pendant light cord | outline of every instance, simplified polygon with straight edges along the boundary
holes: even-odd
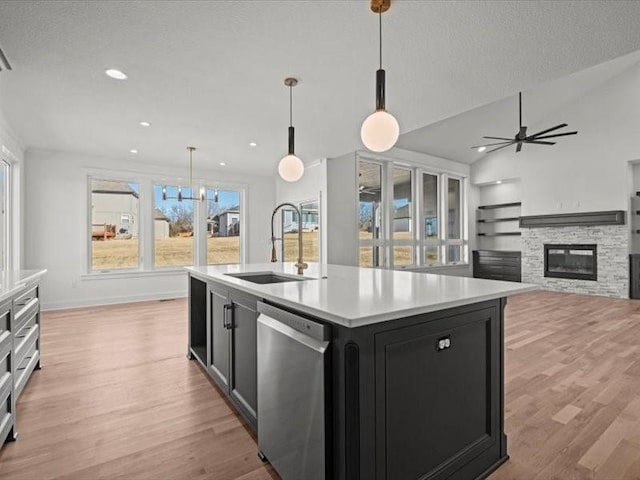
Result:
[[[290,95],[290,126],[292,126],[292,85],[289,85]]]

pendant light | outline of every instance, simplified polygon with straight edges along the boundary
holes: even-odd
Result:
[[[390,0],[371,0],[371,10],[379,16],[379,68],[376,73],[376,111],[367,117],[363,123],[361,129],[361,138],[364,145],[370,150],[376,152],[383,152],[388,150],[394,146],[399,136],[399,125],[395,117],[386,111],[385,104],[385,71],[382,67],[382,13],[388,10],[390,6]]]
[[[166,186],[162,186],[162,200],[178,200],[180,203],[184,200],[192,200],[205,201],[205,193],[204,188],[201,188],[200,193],[198,197],[192,195],[188,196],[184,196],[182,192],[182,187],[181,184],[178,188],[178,192],[177,197],[168,197],[167,192]],[[187,149],[189,152],[189,183],[188,185],[193,193],[193,185],[192,166],[193,160],[192,155],[196,148],[192,146],[188,146]]]
[[[296,182],[301,178],[304,172],[304,163],[295,155],[294,148],[294,128],[292,124],[292,88],[297,85],[298,81],[296,78],[289,77],[284,80],[285,85],[289,87],[290,99],[290,125],[288,129],[288,154],[280,160],[278,167],[278,171],[281,178],[288,182]]]

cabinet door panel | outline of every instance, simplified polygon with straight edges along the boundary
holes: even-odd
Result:
[[[385,472],[380,478],[394,479],[435,478],[449,478],[454,464],[460,465],[462,455],[471,459],[499,442],[500,349],[498,342],[491,340],[499,337],[496,309],[485,309],[376,335],[376,398],[377,450],[382,456],[378,471]],[[450,346],[439,349],[439,341]]]
[[[255,422],[257,407],[257,323],[256,298],[233,291],[229,294],[233,305],[233,320],[231,332],[231,359],[232,371],[230,389],[232,397],[236,400],[249,418]]]
[[[229,381],[229,335],[228,331],[225,327],[225,306],[228,302],[227,295],[227,291],[216,286],[210,286],[209,289],[211,324],[211,363],[210,367],[213,373],[222,384],[228,385]]]

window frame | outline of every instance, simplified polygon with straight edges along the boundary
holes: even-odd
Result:
[[[4,197],[2,200],[4,204],[4,210],[2,230],[2,238],[0,238],[2,253],[2,258],[0,262],[0,269],[5,270],[10,270],[13,256],[11,229],[13,215],[12,200],[13,193],[12,189],[13,181],[13,167],[12,162],[0,156],[0,168],[5,169],[6,174],[4,180]]]
[[[99,175],[87,175],[86,180],[87,202],[86,201],[87,213],[87,222],[85,231],[86,238],[85,243],[87,247],[87,252],[86,259],[87,265],[85,270],[90,275],[120,274],[124,274],[142,271],[142,246],[141,242],[142,236],[142,232],[138,230],[138,259],[137,266],[133,267],[102,269],[93,269],[93,258],[92,221],[93,213],[92,209],[93,201],[92,180],[115,181],[133,183],[137,184],[139,188],[138,209],[138,219],[142,218],[141,200],[142,194],[142,186],[140,181],[132,181],[132,178],[117,177],[119,178]]]
[[[198,223],[201,231],[198,236],[203,244],[204,251],[203,255],[204,265],[217,266],[242,264],[246,262],[246,241],[247,243],[246,227],[247,223],[246,218],[246,188],[218,182],[203,182],[200,188],[204,188],[205,196],[205,208],[200,208],[200,215],[198,218]],[[240,225],[239,246],[239,263],[213,264],[209,263],[207,244],[207,232],[206,223],[208,208],[207,201],[208,203],[207,194],[208,190],[227,191],[237,192],[239,196]],[[194,238],[196,234],[194,230]]]
[[[82,279],[95,279],[122,278],[153,275],[172,275],[184,273],[184,267],[192,265],[155,267],[154,209],[155,207],[153,185],[181,185],[184,181],[183,177],[159,174],[151,174],[134,171],[118,171],[96,168],[82,168],[85,179],[85,227],[81,229],[83,237],[81,240],[85,250]],[[139,184],[138,245],[139,260],[137,268],[101,270],[92,270],[91,229],[92,216],[91,205],[91,178],[104,180],[123,181]],[[241,231],[247,232],[249,221],[246,206],[250,187],[246,184],[214,180],[210,176],[194,180],[193,191],[198,193],[201,188],[214,188],[240,192],[241,214],[240,225]],[[194,252],[192,266],[207,266],[206,241],[206,210],[200,201],[194,201]],[[240,252],[240,262],[245,263],[247,259],[247,235],[241,235]]]
[[[359,206],[359,174],[361,162],[381,165],[381,196],[383,204],[383,232],[380,239],[358,239],[358,260],[361,247],[379,247],[380,265],[372,267],[394,269],[394,246],[412,246],[413,261],[411,265],[396,266],[401,269],[428,268],[438,268],[469,265],[468,212],[467,195],[468,177],[463,175],[396,160],[391,158],[377,158],[364,154],[357,154],[356,159],[356,180],[355,184],[356,198]],[[411,239],[394,239],[393,224],[393,172],[394,168],[411,170],[412,182],[411,202],[413,235]],[[438,258],[437,263],[427,263],[425,251],[428,245],[424,230],[424,175],[436,176],[437,188],[437,233],[436,246]],[[454,179],[460,181],[460,239],[447,239],[447,232],[449,219],[448,208],[448,179]],[[448,256],[448,246],[461,246],[460,262],[450,262]]]
[[[378,265],[373,264],[371,267],[366,266],[365,268],[385,268],[389,257],[388,252],[388,240],[387,242],[389,227],[389,179],[385,161],[356,156],[356,183],[355,188],[358,207],[358,217],[356,221],[357,224],[358,236],[360,231],[360,220],[359,216],[360,208],[360,196],[359,183],[360,163],[365,163],[380,166],[381,210],[381,219],[382,223],[381,234],[379,238],[363,239],[358,238],[358,248],[357,255],[359,267],[360,252],[362,248],[372,248],[372,263],[375,256],[373,253],[377,248]]]

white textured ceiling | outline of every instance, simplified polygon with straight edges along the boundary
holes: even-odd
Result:
[[[397,145],[405,149],[417,151],[464,163],[470,164],[488,154],[479,152],[469,147],[499,142],[499,140],[482,139],[483,136],[514,137],[519,130],[518,97],[517,93],[505,98],[401,135]],[[564,77],[538,85],[523,92],[523,125],[529,126],[528,135],[567,122],[561,112],[563,108],[588,94],[594,89],[626,71],[640,62],[640,51],[635,52]],[[580,130],[580,124],[570,123],[567,127],[552,134]],[[555,139],[557,142],[570,141],[572,137]],[[529,146],[528,148],[544,149],[548,146]],[[515,151],[515,146],[507,147]],[[487,147],[488,151],[497,147]]]
[[[282,82],[285,76],[297,75],[302,82],[293,90],[297,153],[305,160],[338,155],[361,147],[359,132],[361,121],[374,108],[374,74],[377,67],[377,17],[368,10],[368,1],[256,1],[201,2],[107,1],[54,2],[4,1],[0,4],[0,43],[15,70],[0,72],[0,107],[26,146],[73,151],[150,163],[186,162],[186,145],[199,146],[194,161],[214,168],[223,160],[229,170],[270,174],[285,151],[288,120],[288,93]],[[547,81],[640,49],[640,2],[527,2],[523,1],[439,2],[402,0],[393,2],[390,12],[384,15],[384,65],[387,70],[387,105],[400,121],[402,133],[414,130]],[[120,68],[130,76],[128,81],[118,82],[104,76],[104,68]],[[142,119],[154,124],[147,130],[137,125]],[[127,153],[131,147],[141,151],[135,158]],[[257,149],[248,147],[250,140],[258,143]]]

